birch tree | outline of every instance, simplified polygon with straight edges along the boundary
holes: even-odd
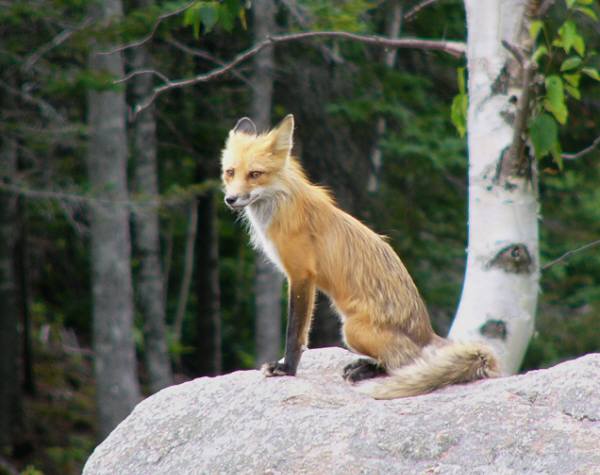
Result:
[[[133,334],[133,296],[131,276],[131,249],[126,168],[128,152],[125,121],[126,115],[124,90],[90,90],[87,96],[89,136],[87,163],[89,182],[98,200],[90,207],[91,267],[93,310],[93,343],[95,355],[94,363],[97,386],[97,400],[99,416],[99,431],[101,436],[106,436],[120,421],[126,417],[140,399]],[[88,59],[90,71],[119,77],[123,75],[122,53],[97,54],[100,50],[97,43],[93,43]],[[91,6],[91,15],[100,22],[105,24],[122,17],[123,12],[121,0],[105,0]]]
[[[530,2],[522,0],[465,0],[468,36],[467,48],[468,84],[469,215],[467,262],[464,285],[458,311],[449,334],[453,340],[484,340],[495,348],[505,372],[512,373],[518,370],[533,332],[539,282],[538,207],[536,163],[528,154],[523,142],[530,98],[529,89],[531,71],[514,56],[521,50],[524,57],[530,53],[531,43],[528,31]]]

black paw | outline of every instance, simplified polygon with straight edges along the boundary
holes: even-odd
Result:
[[[267,377],[280,376],[294,376],[296,372],[290,368],[284,363],[276,362],[269,362],[271,363],[266,363],[262,365],[261,370],[263,374]]]
[[[363,380],[370,379],[387,373],[384,368],[371,360],[364,359],[360,359],[346,366],[343,371],[343,378],[350,383],[354,383]]]

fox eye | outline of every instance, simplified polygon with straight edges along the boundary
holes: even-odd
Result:
[[[262,171],[252,171],[247,175],[252,179],[256,179],[265,173]]]
[[[229,169],[225,170],[225,175],[230,178],[234,176],[234,169]]]

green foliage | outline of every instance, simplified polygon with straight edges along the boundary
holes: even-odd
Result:
[[[245,30],[247,27],[244,3],[238,0],[226,0],[224,1],[200,1],[196,2],[184,12],[183,21],[183,26],[191,26],[196,40],[200,37],[201,30],[206,34],[211,32],[217,26],[228,32],[232,31],[238,18]]]
[[[581,34],[579,25],[583,19],[598,21],[595,11],[589,7],[593,3],[586,0],[566,0],[567,13],[558,26],[553,25],[551,21],[534,20],[530,26],[530,35],[533,40],[538,40],[538,45],[531,57],[544,72],[544,93],[538,99],[533,111],[533,116],[529,123],[529,132],[534,148],[535,154],[538,159],[551,154],[559,168],[562,168],[561,145],[556,122],[562,126],[566,125],[569,118],[567,95],[576,100],[581,100],[580,80],[582,74],[600,80],[600,73],[590,65],[596,53],[592,50],[587,52],[585,37]],[[575,15],[580,12],[584,15]]]
[[[460,137],[464,137],[467,129],[468,98],[468,96],[465,85],[465,68],[457,68],[457,74],[458,94],[453,99],[451,107],[451,120],[459,133]]]
[[[554,117],[560,124],[565,125],[568,115],[568,110],[565,101],[564,91],[562,79],[556,75],[552,75],[545,78],[546,96],[543,103],[544,109],[552,113]]]
[[[530,137],[535,149],[536,157],[540,158],[547,154],[555,147],[558,140],[558,126],[551,116],[545,113],[542,113],[532,119],[529,125]]]
[[[373,10],[377,5],[376,0],[346,0],[333,2],[326,0],[306,0],[301,3],[309,11],[312,18],[312,28],[315,30],[327,30],[357,32],[365,30],[366,22],[369,12]]]
[[[20,472],[20,475],[44,475],[44,473],[40,470],[36,469],[34,465],[28,465],[25,469]]]

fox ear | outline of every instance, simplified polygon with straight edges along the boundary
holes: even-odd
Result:
[[[249,135],[257,135],[257,131],[256,127],[254,123],[251,119],[247,117],[242,117],[244,118],[239,119],[235,126],[230,133],[243,133]]]
[[[273,147],[275,151],[281,153],[283,152],[287,154],[292,150],[293,142],[294,118],[292,114],[288,114],[272,132],[274,137],[273,142]]]

